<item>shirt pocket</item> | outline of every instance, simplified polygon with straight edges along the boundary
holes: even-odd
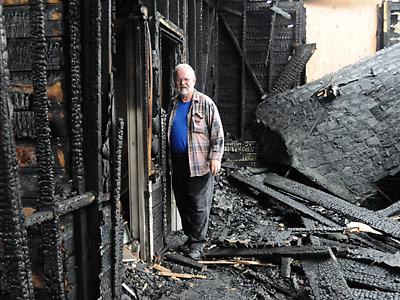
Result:
[[[193,132],[203,134],[208,133],[208,128],[206,123],[204,114],[197,112],[193,114],[192,119]]]

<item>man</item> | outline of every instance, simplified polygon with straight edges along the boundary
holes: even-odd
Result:
[[[169,116],[168,137],[171,155],[172,169],[172,182],[175,198],[182,222],[183,231],[188,236],[187,247],[189,257],[196,260],[201,258],[207,232],[213,194],[214,176],[219,172],[224,148],[224,140],[222,124],[216,105],[209,97],[199,92],[194,88],[196,80],[195,72],[189,64],[180,64],[175,68],[174,79],[178,96],[173,99],[172,106]]]

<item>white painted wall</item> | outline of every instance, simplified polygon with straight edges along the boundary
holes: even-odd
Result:
[[[307,38],[307,43],[316,43],[317,48],[307,66],[307,81],[311,82],[327,74],[338,70],[345,66],[356,62],[365,57],[372,55],[376,53],[376,37],[378,16],[377,9],[377,5],[382,3],[382,0],[305,0],[306,14],[307,18],[306,22]]]

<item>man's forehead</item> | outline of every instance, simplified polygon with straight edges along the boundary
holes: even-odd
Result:
[[[181,68],[177,70],[177,75],[182,76],[188,77],[186,76],[194,77],[195,74],[194,73],[192,70],[185,68]]]

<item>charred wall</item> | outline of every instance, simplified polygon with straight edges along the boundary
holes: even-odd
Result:
[[[91,299],[103,296],[108,299],[116,298],[119,293],[121,249],[120,229],[121,225],[118,206],[119,190],[120,155],[115,155],[121,146],[118,137],[123,128],[119,126],[112,109],[112,87],[109,83],[111,70],[106,69],[112,49],[107,42],[112,39],[111,26],[113,3],[96,1],[3,1],[0,7],[4,16],[0,21],[2,33],[2,71],[1,100],[3,112],[1,116],[2,127],[5,131],[1,139],[2,159],[7,165],[7,175],[0,178],[1,187],[14,192],[3,194],[0,213],[8,225],[0,228],[0,244],[7,246],[1,249],[0,262],[2,271],[0,286],[0,298],[5,299]]]
[[[217,70],[217,88],[216,97],[225,129],[232,137],[250,139],[254,138],[252,134],[255,110],[262,96],[271,91],[292,54],[295,48],[305,42],[305,12],[302,1],[281,1],[277,4],[255,1],[232,1],[221,2],[218,8],[218,53],[216,66]],[[239,119],[231,118],[232,114],[239,116]],[[278,8],[279,14],[273,10],[273,6]],[[300,75],[297,81],[300,82]]]

